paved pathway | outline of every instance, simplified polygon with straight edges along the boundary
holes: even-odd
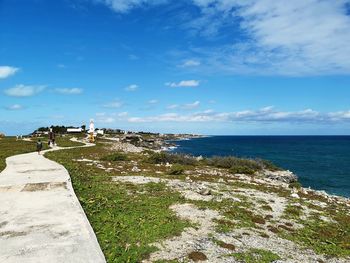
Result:
[[[53,263],[58,262],[71,263],[101,263],[106,261],[97,241],[96,237],[73,190],[68,172],[63,166],[51,161],[36,153],[28,153],[7,158],[7,167],[0,175],[0,262],[17,263]]]

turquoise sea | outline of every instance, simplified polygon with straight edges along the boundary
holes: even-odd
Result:
[[[319,190],[324,190],[329,193],[350,197],[350,136],[213,136],[209,137],[188,140],[176,141],[178,147],[172,151],[192,154],[198,156],[212,156],[219,155],[224,156],[231,155],[241,157],[256,158],[260,158],[269,160],[281,167],[293,171],[299,178],[299,180],[304,187],[309,187]]]

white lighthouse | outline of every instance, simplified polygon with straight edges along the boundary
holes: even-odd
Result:
[[[90,120],[89,131],[89,140],[92,144],[94,141],[94,136],[95,128],[93,119]]]

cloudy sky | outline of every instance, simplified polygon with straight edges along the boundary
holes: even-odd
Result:
[[[286,1],[264,0],[18,0],[0,0],[0,131],[8,134],[27,133],[39,126],[87,124],[92,117],[99,127],[111,127],[127,129],[167,132],[190,132],[208,134],[350,134],[350,0],[300,0]]]

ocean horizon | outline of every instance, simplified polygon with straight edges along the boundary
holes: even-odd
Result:
[[[259,158],[269,160],[283,169],[291,171],[297,175],[303,187],[310,187],[316,190],[323,190],[330,194],[341,195],[339,196],[350,197],[350,135],[209,135],[201,138],[175,141],[177,147],[171,150],[173,152],[191,154],[197,156],[201,155],[206,157],[217,156],[228,156],[230,155],[245,158]]]

